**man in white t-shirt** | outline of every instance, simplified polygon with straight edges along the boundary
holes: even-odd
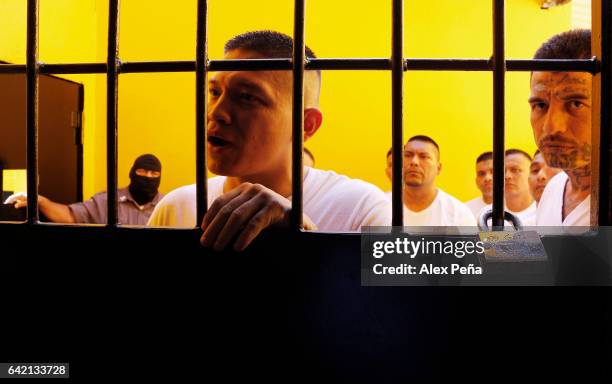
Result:
[[[529,154],[519,149],[509,149],[505,151],[504,185],[505,209],[506,210],[518,217],[522,225],[530,227],[536,225],[536,204],[531,195],[529,185],[529,171],[532,159]],[[481,215],[485,211],[491,209],[493,205],[489,204],[480,211]]]
[[[486,206],[492,203],[492,198],[493,192],[492,188],[493,182],[493,156],[491,151],[480,154],[476,161],[476,185],[481,192],[481,196],[475,198],[465,203],[471,210],[476,220],[478,220],[481,210]]]
[[[207,158],[209,170],[219,176],[209,180],[208,200],[211,204],[201,224],[203,231],[201,243],[219,250],[232,246],[236,250],[243,250],[265,228],[272,225],[288,226],[291,206],[292,94],[292,74],[287,71],[228,71],[211,74],[208,85],[209,93],[207,143]],[[391,225],[390,203],[381,190],[371,184],[326,171],[305,167],[304,172],[304,229],[317,229],[333,231],[352,231],[366,225]],[[293,43],[290,37],[274,31],[255,31],[236,36],[225,44],[225,59],[288,58],[292,56]],[[186,186],[171,192],[157,206],[149,222],[151,226],[193,227],[201,223],[196,223],[196,197],[195,186]],[[306,71],[304,75],[304,141],[315,135],[322,122],[322,114],[318,107],[321,76],[320,71]],[[310,49],[306,47],[306,57],[316,57]]]
[[[392,169],[393,165],[392,158],[392,148],[390,148],[387,153],[386,158],[386,164],[385,173],[390,182],[392,182]],[[384,193],[390,200],[392,197],[392,191],[388,191]]]
[[[557,174],[562,171],[561,169],[548,166],[539,150],[536,150],[530,166],[529,185],[531,195],[537,204],[540,200],[544,190],[549,181]]]
[[[441,170],[439,145],[428,136],[418,135],[410,138],[404,147],[403,167],[404,179],[404,193],[403,197],[404,207],[404,225],[409,226],[476,226],[476,220],[468,207],[459,200],[436,187],[435,181]]]
[[[535,141],[544,158],[549,166],[564,169],[551,179],[545,188],[537,208],[537,226],[590,226],[591,156],[591,127],[592,75],[585,72],[532,72],[530,81],[531,93],[529,99],[531,110],[531,120]],[[573,30],[556,35],[544,43],[534,55],[534,59],[591,59],[591,32],[587,30]]]

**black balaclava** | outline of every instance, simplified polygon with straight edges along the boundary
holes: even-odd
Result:
[[[161,179],[161,177],[153,178],[137,175],[135,170],[140,168],[148,170],[161,172],[161,163],[157,157],[151,154],[146,154],[138,157],[131,168],[129,176],[131,181],[129,187],[129,191],[132,197],[139,205],[143,205],[153,200],[157,194]]]

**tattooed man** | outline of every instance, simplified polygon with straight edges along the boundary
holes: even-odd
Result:
[[[592,75],[584,72],[533,72],[530,81],[531,90],[529,101],[531,108],[531,122],[536,143],[548,166],[560,168],[564,171],[557,174],[546,186],[537,209],[537,226],[589,226],[590,219],[591,159],[591,125]],[[589,59],[591,55],[591,34],[589,30],[574,30],[556,35],[543,44],[535,54],[534,59]]]

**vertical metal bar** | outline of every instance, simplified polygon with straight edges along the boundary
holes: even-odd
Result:
[[[305,33],[305,0],[295,0],[294,17],[293,52],[293,110],[292,121],[293,125],[292,157],[292,207],[290,219],[290,227],[298,230],[302,228],[303,205],[303,161],[302,157],[303,149],[303,131],[304,97],[303,91],[304,87],[305,47],[304,37]]]
[[[493,176],[493,214],[492,221],[493,227],[503,228],[504,224],[503,216],[504,208],[504,172],[505,128],[504,124],[505,106],[505,37],[504,22],[505,14],[504,5],[504,0],[493,0],[494,55],[493,86]]]
[[[403,226],[403,115],[403,85],[404,71],[403,48],[403,0],[393,0],[392,11],[392,122],[392,226]]]
[[[27,7],[27,30],[26,75],[26,86],[27,108],[26,112],[27,130],[27,200],[28,204],[27,215],[27,220],[28,224],[34,224],[38,222],[38,84],[38,34],[39,4],[38,0],[28,0]]]
[[[208,205],[207,190],[208,192],[207,177],[206,148],[207,100],[206,77],[207,53],[207,0],[198,0],[197,31],[196,56],[196,188],[197,210],[197,220],[196,225],[200,225],[207,210]]]
[[[75,137],[77,156],[77,171],[76,194],[76,201],[80,202],[83,201],[83,172],[84,168],[83,147],[83,121],[84,99],[84,87],[81,83],[79,86],[79,100],[78,111],[75,117],[76,117]]]
[[[107,59],[107,199],[108,219],[107,224],[110,226],[116,226],[118,222],[117,209],[117,121],[118,97],[118,73],[119,69],[118,54],[118,29],[119,7],[119,0],[109,0],[108,52]]]
[[[612,157],[612,111],[612,25],[612,6],[611,1],[601,0],[601,52],[600,56],[601,64],[600,82],[601,98],[601,102],[600,106],[601,110],[600,133],[599,187],[598,196],[599,203],[597,216],[599,226],[605,226],[612,225],[612,207],[610,201],[612,197],[610,194],[612,190],[612,165],[611,161]]]

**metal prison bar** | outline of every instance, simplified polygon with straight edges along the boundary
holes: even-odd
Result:
[[[610,207],[611,109],[612,45],[611,34],[612,3],[604,0],[593,2],[593,42],[601,34],[600,44],[591,44],[599,54],[588,60],[506,60],[504,49],[504,0],[493,0],[494,53],[491,59],[412,59],[403,57],[403,0],[392,0],[392,59],[380,58],[348,59],[340,58],[306,59],[304,52],[304,39],[305,0],[295,0],[294,23],[294,51],[292,59],[222,60],[207,61],[207,0],[198,0],[196,61],[131,62],[121,63],[118,53],[118,34],[119,0],[109,0],[108,63],[45,64],[38,62],[38,0],[28,0],[27,13],[27,65],[0,64],[0,73],[25,73],[27,77],[27,177],[28,205],[27,224],[38,225],[37,183],[38,165],[38,74],[72,74],[107,73],[107,166],[108,226],[117,226],[117,130],[118,74],[124,73],[169,72],[196,72],[196,155],[197,217],[200,223],[207,209],[206,150],[205,141],[206,119],[206,71],[265,70],[292,70],[294,84],[293,97],[293,154],[292,207],[291,224],[294,229],[300,229],[302,222],[303,75],[305,70],[390,70],[392,74],[392,146],[394,159],[402,158],[403,134],[403,72],[410,70],[453,71],[493,71],[494,116],[493,139],[494,170],[493,224],[503,226],[504,111],[505,71],[574,71],[589,72],[596,75],[594,83],[600,92],[600,114],[595,113],[594,126],[598,120],[600,130],[595,132],[593,147],[599,149],[599,156],[592,159],[594,166],[593,182],[597,187],[594,203],[598,210],[591,215],[597,225],[610,225],[612,213]],[[393,160],[393,225],[403,226],[402,179],[402,162]]]

